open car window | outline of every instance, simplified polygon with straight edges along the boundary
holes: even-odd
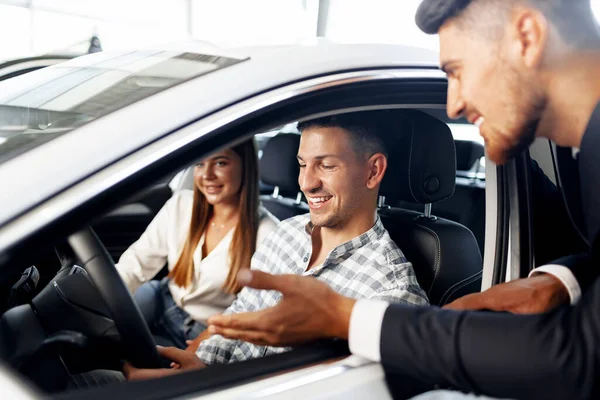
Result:
[[[390,82],[381,82],[381,89],[377,86],[348,85],[345,91],[336,93],[339,100],[331,103],[327,92],[317,92],[256,112],[249,118],[230,123],[217,131],[197,137],[184,147],[172,150],[151,165],[129,175],[96,198],[91,200],[61,219],[61,230],[68,231],[83,223],[90,223],[114,260],[141,234],[162,204],[169,198],[171,188],[163,182],[162,187],[156,188],[157,179],[187,165],[212,149],[217,149],[252,133],[262,132],[255,138],[263,140],[265,145],[280,132],[294,133],[296,128],[281,125],[287,121],[293,121],[329,108],[352,105],[359,102],[358,106],[369,106],[364,99],[377,103],[376,95],[387,96]],[[291,368],[302,368],[312,363],[347,355],[347,348],[337,350],[328,342],[323,353],[306,355],[302,349],[296,349],[284,354],[225,365],[217,365],[192,374],[128,385],[101,388],[90,393],[99,393],[97,397],[86,394],[88,398],[124,398],[126,393],[130,397],[140,398],[150,395],[156,398],[174,398],[180,396],[188,396],[196,391],[215,391],[275,372],[282,372]],[[410,216],[419,215],[418,221],[433,223],[444,218],[460,223],[474,232],[477,239],[483,238],[483,229],[476,230],[484,226],[485,216],[481,209],[485,204],[485,188],[464,184],[464,191],[458,191],[444,202],[433,204],[432,218],[424,218],[426,208],[431,212],[431,205],[398,203],[392,203],[393,197],[388,195],[389,215],[389,227],[400,226],[393,221],[394,214]],[[162,150],[168,147],[164,145],[178,136],[192,137],[192,129],[197,132],[208,123],[208,119],[188,126],[166,136],[149,146],[107,168],[103,173],[112,174],[117,170],[123,171],[126,164],[132,162],[134,158],[153,154],[160,145]],[[396,94],[399,98],[394,102],[401,104],[422,104],[419,85],[398,80]],[[283,193],[276,197],[269,191],[263,199],[281,200],[282,204],[290,203],[296,206],[302,201],[294,196],[286,200]],[[439,99],[443,102],[444,81],[434,86],[440,93]],[[477,253],[477,242],[468,234],[473,254]],[[134,191],[141,190],[144,185],[149,190],[134,198],[130,197]],[[122,207],[106,216],[97,213],[107,211],[118,204]],[[215,113],[211,118],[227,116],[234,109]],[[408,254],[413,246],[401,243],[400,248]],[[28,259],[26,265],[34,263],[40,268],[44,263]],[[99,368],[95,360],[89,357],[90,367]],[[56,264],[56,255],[49,250],[50,256]],[[471,276],[476,283],[481,272]],[[445,148],[452,149],[451,137]],[[426,145],[418,147],[422,149],[437,141],[433,140]],[[385,388],[385,382],[377,378],[380,385]],[[98,347],[89,346],[91,351],[96,351]],[[76,355],[81,358],[82,351],[78,350]],[[287,360],[285,365],[277,362],[281,360]],[[47,273],[47,278],[52,279],[54,275]],[[95,123],[86,128],[95,129]],[[423,267],[424,275],[430,270]],[[441,104],[435,109],[444,110]],[[479,258],[478,271],[482,267]],[[72,394],[72,399],[81,394]]]

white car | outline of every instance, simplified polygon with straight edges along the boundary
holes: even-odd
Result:
[[[179,398],[389,398],[397,394],[396,380],[385,374],[381,365],[349,356],[346,342],[328,341],[300,347],[286,353],[236,364],[220,365],[159,380],[109,385],[80,392],[64,391],[69,374],[116,365],[124,357],[141,366],[156,366],[158,361],[152,336],[114,267],[114,261],[136,239],[171,194],[189,184],[189,167],[211,152],[254,134],[260,139],[263,159],[280,157],[282,163],[295,162],[295,154],[279,153],[271,141],[282,128],[294,134],[294,122],[316,116],[370,109],[392,109],[411,123],[409,132],[398,136],[398,148],[390,151],[390,171],[386,175],[379,210],[387,230],[414,265],[420,284],[425,288],[433,304],[442,305],[458,297],[525,274],[534,266],[531,230],[523,228],[532,218],[527,202],[527,186],[517,179],[528,170],[522,158],[499,169],[485,160],[476,129],[463,120],[449,121],[445,114],[447,77],[438,69],[438,54],[421,49],[390,45],[343,45],[319,41],[305,45],[229,50],[190,44],[169,48],[91,54],[0,82],[0,313],[0,358],[4,366],[0,374],[3,398],[19,399],[58,398],[164,399]],[[306,211],[301,196],[293,189],[295,177],[284,183],[263,178],[263,203],[281,217]],[[532,155],[553,180],[552,149],[546,144],[535,146]]]

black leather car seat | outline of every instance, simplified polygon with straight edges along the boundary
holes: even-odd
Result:
[[[485,180],[479,178],[478,174],[483,173],[478,168],[480,160],[484,155],[484,148],[482,144],[467,140],[455,140],[456,156],[456,183],[453,195],[436,203],[436,216],[458,222],[471,230],[475,236],[482,254],[484,249],[485,229]],[[392,205],[405,209],[416,211],[424,210],[422,204],[401,201]]]
[[[273,193],[269,195],[261,195],[260,199],[263,206],[281,221],[291,217],[309,212],[308,206],[303,200],[302,193],[298,184],[299,166],[296,156],[298,151],[300,140],[300,134],[281,133],[269,139],[264,148],[259,164],[259,174],[261,182],[274,187]]]
[[[485,181],[478,176],[480,173],[480,161],[484,154],[484,146],[476,142],[464,140],[455,140],[457,171],[455,192],[451,197],[436,204],[436,215],[455,221],[467,227],[472,231],[476,238],[481,252],[483,254],[485,234]]]
[[[390,235],[413,265],[418,281],[429,297],[431,304],[442,306],[466,294],[481,291],[482,259],[478,244],[472,232],[462,224],[431,215],[431,210],[435,210],[435,204],[453,195],[455,187],[456,161],[454,142],[450,129],[446,124],[422,112],[410,110],[398,110],[398,127],[396,132],[390,132],[386,138],[389,155],[387,171],[381,185],[379,214]],[[422,204],[424,213],[385,205],[394,204],[400,201]]]

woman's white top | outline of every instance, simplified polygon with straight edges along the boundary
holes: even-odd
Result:
[[[139,239],[124,252],[116,266],[120,275],[133,294],[141,284],[152,279],[167,263],[170,272],[178,260],[189,231],[193,204],[193,191],[184,190],[174,194],[167,202],[152,221]],[[197,321],[205,324],[210,316],[223,312],[233,301],[236,295],[225,293],[222,288],[229,272],[230,261],[229,249],[233,236],[234,229],[231,229],[211,252],[206,257],[202,258],[203,234],[193,256],[195,278],[188,287],[179,287],[171,281],[169,287],[175,303]],[[257,237],[257,247],[268,234],[276,227],[278,220],[265,209],[261,207],[260,212],[261,217]]]

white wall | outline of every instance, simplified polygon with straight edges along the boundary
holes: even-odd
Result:
[[[0,4],[0,60],[7,58],[18,57],[27,55],[30,51],[30,14],[28,10],[24,8],[4,5]]]
[[[317,30],[318,0],[194,0],[192,8],[192,34],[195,39],[204,40],[218,45],[229,46],[238,46],[262,44],[286,44],[295,43],[315,37]]]
[[[0,0],[0,60],[63,50],[86,51],[87,43],[76,44],[88,40],[94,34],[99,35],[103,48],[109,50],[184,41],[194,39],[212,42],[219,45],[232,46],[264,44],[281,44],[294,43],[315,37],[316,33],[319,0],[31,0]]]
[[[87,43],[78,47],[77,42],[88,41],[93,34],[98,34],[104,49],[111,49],[158,44],[189,39],[187,0],[53,0],[11,1],[3,0],[0,5],[0,59],[6,59],[69,49],[74,50],[87,50]]]
[[[230,46],[295,43],[316,37],[319,0],[0,0],[0,60],[68,49],[85,52],[90,36],[98,34],[105,50],[118,49],[185,41],[191,39],[208,41],[218,45]],[[378,42],[407,44],[437,50],[438,37],[424,34],[414,24],[415,11],[422,0],[329,0],[330,4],[325,32],[325,36],[332,40],[342,42]],[[592,0],[593,13],[600,19],[600,0]]]
[[[411,45],[431,49],[437,51],[439,43],[437,36],[425,34],[418,29],[414,21],[416,10],[422,0],[330,0],[330,4],[326,32],[326,36],[336,41],[347,42],[373,42]]]

